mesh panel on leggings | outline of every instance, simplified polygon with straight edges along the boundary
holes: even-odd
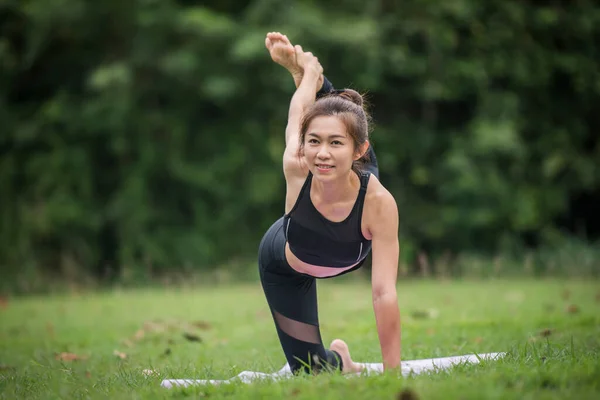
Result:
[[[294,338],[305,342],[317,344],[321,344],[321,340],[318,326],[300,322],[286,317],[275,311],[274,312],[275,320],[280,329],[288,335]]]

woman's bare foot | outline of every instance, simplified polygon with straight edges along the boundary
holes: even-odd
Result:
[[[277,32],[269,32],[265,39],[265,45],[269,52],[273,61],[287,69],[292,75],[296,87],[300,86],[304,73],[304,68],[298,65],[295,48],[291,43],[287,36]],[[317,83],[318,88],[321,88],[323,81],[323,75],[321,75]]]
[[[268,50],[273,61],[287,69],[291,73],[297,88],[302,80],[304,72],[302,68],[298,66],[296,59],[296,55],[294,47],[286,36],[278,32],[269,32],[266,37],[265,41],[265,45]]]
[[[343,367],[342,373],[346,374],[349,373],[357,373],[362,371],[364,369],[358,363],[353,362],[350,356],[348,345],[344,341],[340,339],[336,339],[331,342],[330,346],[330,350],[335,351],[340,355],[342,359]]]

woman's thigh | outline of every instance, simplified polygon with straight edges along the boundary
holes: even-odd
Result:
[[[364,168],[365,170],[370,172],[374,175],[379,179],[379,171],[377,158],[374,150],[373,145],[370,145],[367,153],[369,157],[369,162],[365,164]]]
[[[290,266],[285,258],[285,238],[283,234],[283,218],[273,224],[264,236],[260,246],[259,255],[259,267],[261,282],[269,305],[271,310],[291,319],[318,326],[316,279],[299,273]]]

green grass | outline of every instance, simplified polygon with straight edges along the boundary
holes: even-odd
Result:
[[[169,390],[159,387],[163,378],[227,379],[244,370],[276,371],[285,363],[259,284],[208,288],[130,290],[43,297],[12,298],[0,310],[0,398],[38,399],[59,398],[207,398],[396,399],[401,391],[409,391],[421,399],[600,398],[600,285],[595,281],[500,280],[476,282],[409,281],[400,283],[398,289],[402,318],[403,360],[475,353],[507,351],[508,355],[500,361],[457,367],[450,371],[407,378],[385,375],[349,379],[335,374],[295,378],[284,383],[270,382]],[[380,362],[380,355],[368,283],[319,281],[319,294],[322,334],[327,343],[336,336],[348,341],[354,360]],[[56,356],[62,352],[73,353],[85,359],[72,361],[58,360]],[[185,339],[184,333],[196,336],[200,341]],[[145,376],[143,370],[154,370],[156,375]]]

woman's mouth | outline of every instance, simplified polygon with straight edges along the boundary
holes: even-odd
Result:
[[[334,167],[330,165],[322,164],[316,164],[317,168],[319,172],[326,172],[331,171]]]

